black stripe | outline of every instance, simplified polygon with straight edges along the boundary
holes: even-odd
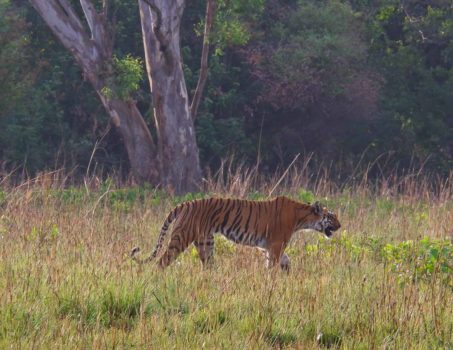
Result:
[[[223,229],[226,225],[228,221],[229,217],[231,213],[231,211],[229,210],[225,213],[225,217],[223,222],[217,227],[216,231],[220,230],[219,229],[223,231]]]
[[[206,202],[207,208],[207,209],[204,215],[205,220],[202,223],[201,228],[207,232],[204,233],[208,233],[211,229],[212,224],[213,226],[213,214],[216,209],[216,207],[213,202],[215,202],[215,198],[211,198]]]
[[[224,208],[223,207],[223,202],[219,201],[220,207],[215,210],[212,215],[212,218],[211,225],[215,225],[216,222],[219,216],[221,215]],[[220,224],[216,227],[214,227],[214,231],[217,232],[220,225]]]
[[[223,229],[225,232],[225,234],[229,235],[231,231],[231,226],[235,221],[237,218],[238,212],[237,208],[235,212],[233,215],[233,222],[229,225],[226,228],[226,232],[224,226]],[[233,199],[233,204],[231,209],[231,213],[233,213],[234,208],[236,205],[237,200],[235,199]],[[228,222],[227,223],[228,225]]]
[[[230,234],[231,231],[235,231],[235,230],[240,224],[242,218],[241,207],[239,202],[238,205],[238,210],[237,208],[236,216],[233,221],[228,230],[228,234]]]
[[[190,234],[194,234],[193,230],[194,224],[198,217],[199,212],[202,210],[202,203],[198,203],[194,201],[190,201],[191,207],[186,216],[188,216],[184,226],[185,231],[186,235]]]
[[[253,210],[253,204],[254,203],[250,202],[248,203],[250,207],[249,212],[249,217],[248,215],[247,221],[245,227],[245,232],[248,232],[248,229],[249,225]]]

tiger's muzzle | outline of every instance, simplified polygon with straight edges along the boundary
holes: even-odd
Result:
[[[333,234],[333,232],[338,230],[341,226],[341,225],[334,226],[330,225],[326,227],[324,231],[324,235],[328,238],[331,238]]]

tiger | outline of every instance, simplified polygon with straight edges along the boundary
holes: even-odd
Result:
[[[329,239],[341,226],[336,214],[323,207],[317,202],[312,205],[299,202],[284,196],[280,196],[270,200],[258,201],[224,198],[210,198],[188,201],[178,205],[169,213],[161,229],[157,243],[153,252],[146,259],[140,259],[135,256],[140,251],[140,247],[133,248],[130,255],[133,260],[140,264],[146,263],[158,258],[157,264],[162,269],[170,265],[192,242],[195,247],[202,264],[206,265],[212,261],[214,249],[214,234],[219,233],[235,243],[258,248],[266,252],[266,264],[268,268],[279,264],[282,269],[289,271],[290,265],[290,259],[284,252],[293,234],[302,229],[313,229],[322,233]],[[169,243],[163,254],[159,254],[162,249],[166,234],[172,221],[174,222]]]

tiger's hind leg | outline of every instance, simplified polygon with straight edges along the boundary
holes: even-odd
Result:
[[[158,265],[162,268],[164,268],[171,264],[193,241],[193,235],[192,237],[185,231],[179,228],[175,228],[172,232],[169,244],[165,251],[162,255],[158,260]]]
[[[205,266],[209,264],[212,263],[212,258],[214,251],[214,238],[213,234],[209,234],[208,236],[203,239],[196,240],[195,239],[194,244],[196,248],[200,259],[204,267]]]

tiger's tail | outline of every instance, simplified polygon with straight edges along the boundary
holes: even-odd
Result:
[[[130,257],[136,262],[140,264],[144,264],[149,262],[156,258],[163,245],[169,226],[179,214],[182,208],[182,205],[179,205],[172,210],[168,215],[161,229],[158,240],[156,246],[154,250],[148,258],[142,259],[137,258],[136,256],[140,251],[140,247],[135,247],[131,250]]]

